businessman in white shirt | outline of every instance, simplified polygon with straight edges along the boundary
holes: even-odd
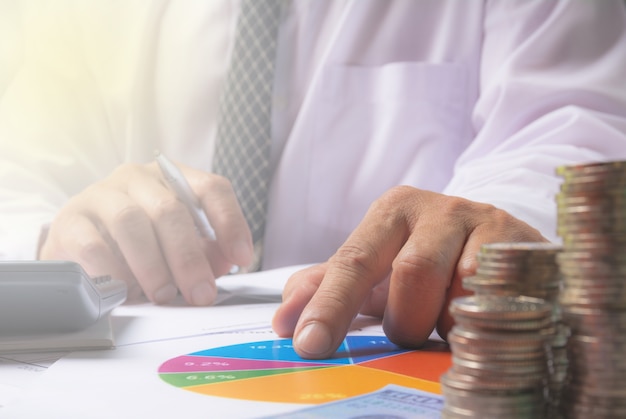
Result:
[[[285,1],[279,29],[272,113],[271,177],[262,261],[263,269],[306,263],[322,263],[292,277],[273,323],[280,335],[294,335],[295,348],[305,357],[325,357],[335,350],[358,311],[383,317],[385,332],[397,343],[416,347],[437,327],[443,337],[451,325],[446,303],[461,293],[460,278],[474,273],[476,252],[484,242],[557,240],[555,196],[560,180],[554,172],[558,165],[626,158],[626,8],[621,0],[503,1],[458,0],[382,1],[380,0]],[[209,305],[215,296],[215,279],[235,265],[247,265],[253,257],[250,233],[227,179],[211,174],[218,117],[218,103],[230,57],[239,8],[238,1],[185,2],[181,1],[69,2],[0,2],[0,257],[7,259],[69,259],[79,262],[92,274],[111,273],[158,303],[168,303],[179,291],[190,304]],[[216,231],[216,243],[198,238],[190,215],[164,183],[152,156],[157,148],[178,162]]]

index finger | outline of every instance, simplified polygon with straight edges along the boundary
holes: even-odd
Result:
[[[372,205],[359,225],[328,262],[325,276],[318,289],[304,309],[294,331],[294,347],[301,356],[309,358],[323,358],[333,353],[346,335],[351,323],[374,285],[386,278],[392,262],[408,237],[407,210],[398,210],[398,205],[406,201],[388,193]]]
[[[250,265],[254,256],[252,237],[243,213],[231,184],[226,178],[218,175],[205,173],[185,166],[183,170],[190,184],[198,197],[203,208],[216,231],[217,240],[221,250],[231,263],[242,266]]]

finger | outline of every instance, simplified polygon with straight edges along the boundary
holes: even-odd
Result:
[[[407,228],[406,211],[397,208],[403,204],[407,189],[401,188],[376,201],[368,211],[363,220],[346,241],[329,261],[326,274],[317,291],[303,311],[294,332],[294,348],[302,356],[308,358],[321,358],[329,356],[335,351],[345,336],[352,321],[373,287],[387,276],[392,261],[407,237]]]
[[[492,239],[488,236],[470,233],[456,267],[450,286],[446,292],[445,299],[440,312],[436,327],[438,335],[445,340],[448,333],[454,324],[454,320],[449,311],[450,304],[453,299],[459,297],[472,294],[472,292],[463,288],[462,279],[471,276],[475,274],[477,267],[477,262],[476,255],[483,243],[488,243],[498,239]]]
[[[304,308],[316,291],[323,278],[326,271],[326,264],[322,264],[309,267],[295,273],[290,277],[285,286],[283,292],[283,301],[275,313],[273,318],[272,325],[273,329],[279,336],[288,337],[292,336],[296,326],[298,319]]]
[[[143,238],[149,242],[148,249],[149,255],[141,260],[132,259],[131,268],[142,270],[142,275],[135,274],[144,289],[155,290],[174,288],[171,278],[188,303],[196,305],[210,305],[216,297],[215,275],[204,252],[204,248],[188,209],[176,196],[173,192],[160,181],[156,181],[151,178],[131,182],[128,186],[128,194],[146,216],[145,218],[138,214],[125,222],[127,230],[129,224],[134,223],[133,237],[123,236],[124,243],[133,240],[128,246],[136,246],[136,240]],[[164,270],[156,281],[150,275],[155,267]]]
[[[479,224],[470,232],[457,266],[452,283],[446,295],[446,300],[439,317],[437,325],[437,333],[445,340],[455,321],[449,312],[448,307],[454,298],[472,294],[472,292],[463,288],[462,283],[463,278],[475,275],[478,264],[476,256],[483,244],[498,242],[548,242],[539,231],[499,210],[491,210],[485,222]]]
[[[200,239],[200,243],[202,247],[202,252],[208,261],[214,276],[216,279],[232,271],[233,266],[235,263],[224,255],[220,246],[216,241],[201,237]]]
[[[251,233],[236,196],[230,182],[224,177],[209,174],[189,168],[182,168],[192,188],[198,197],[204,210],[216,231],[216,235],[222,252],[231,263],[242,266],[248,266],[252,263],[254,255]]]
[[[359,313],[364,315],[383,318],[389,294],[390,280],[390,276],[387,276],[387,278],[373,288],[361,307]]]
[[[40,260],[71,260],[79,264],[91,276],[109,275],[114,278],[125,281],[128,286],[128,299],[134,298],[141,293],[134,276],[123,258],[119,253],[111,240],[107,239],[89,217],[85,217],[80,211],[74,212],[74,207],[70,204],[66,210],[61,211],[52,224],[45,242],[40,252]]]
[[[391,277],[389,294],[383,321],[383,329],[390,340],[399,345],[407,347],[417,347],[424,343],[434,329],[439,315],[445,302],[446,293],[465,239],[465,230],[448,219],[435,219],[428,216],[418,219],[416,226],[412,226],[413,233],[394,261]]]
[[[106,228],[124,256],[132,272],[148,298],[155,303],[165,303],[171,301],[178,291],[172,282],[170,273],[150,220],[144,210],[126,195],[115,191],[110,191],[109,196],[113,198],[102,202],[95,212]]]
[[[463,288],[462,282],[463,276],[456,275],[453,279],[446,293],[444,303],[441,308],[437,322],[436,327],[437,334],[443,339],[446,340],[449,332],[454,324],[454,319],[449,311],[449,306],[453,299],[463,296],[473,294],[472,292]]]

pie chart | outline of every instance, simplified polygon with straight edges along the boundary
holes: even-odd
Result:
[[[268,402],[318,404],[355,396],[375,391],[389,384],[394,384],[440,394],[439,378],[451,365],[451,356],[446,344],[438,342],[428,342],[421,350],[409,350],[398,347],[383,336],[354,335],[346,338],[334,356],[324,360],[307,360],[299,357],[294,350],[291,339],[280,339],[246,343],[212,348],[172,358],[163,363],[158,370],[159,377],[166,383],[185,390],[212,396]]]

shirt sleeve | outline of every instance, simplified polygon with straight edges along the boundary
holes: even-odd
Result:
[[[561,180],[555,173],[556,167],[575,163],[626,159],[626,19],[626,7],[622,0],[593,2],[577,0],[532,2],[495,0],[487,3],[484,21],[484,35],[480,75],[480,93],[471,117],[476,138],[458,159],[453,178],[446,188],[445,193],[495,205],[536,227],[549,239],[557,241],[555,197]]]
[[[90,185],[105,178],[118,166],[127,163],[140,164],[152,162],[157,147],[173,159],[198,168],[210,161],[207,138],[212,135],[216,110],[216,99],[225,65],[222,58],[230,40],[229,31],[232,24],[231,2],[197,2],[192,5],[182,2],[155,1],[145,2],[72,2],[63,0],[23,1],[0,2],[0,259],[32,259],[36,257],[38,241],[42,230],[69,199]]]

